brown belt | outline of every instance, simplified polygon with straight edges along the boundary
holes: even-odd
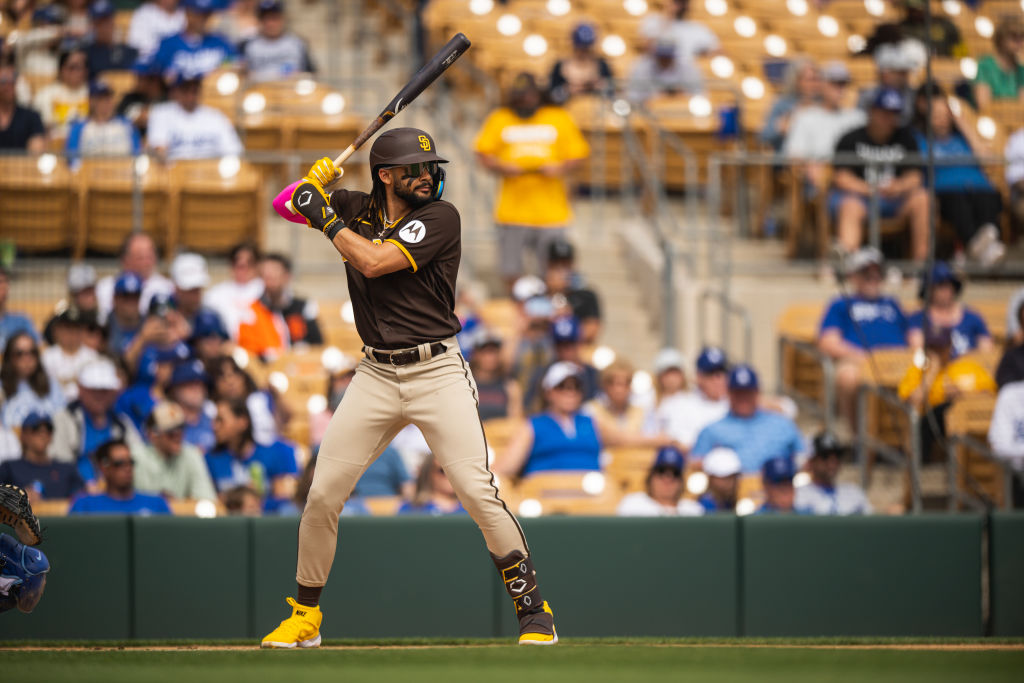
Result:
[[[396,366],[403,366],[423,360],[418,347],[393,351],[383,351],[366,347],[363,352],[368,358],[384,364],[390,364]],[[436,356],[445,352],[447,348],[443,342],[435,342],[430,345],[431,356]]]

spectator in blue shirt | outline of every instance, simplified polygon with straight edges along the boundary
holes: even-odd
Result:
[[[819,349],[835,361],[839,411],[853,424],[856,392],[861,380],[863,365],[868,353],[873,349],[906,346],[908,326],[905,316],[896,300],[883,294],[883,255],[874,247],[864,247],[849,256],[846,263],[846,273],[853,292],[852,296],[843,295],[833,300],[829,305],[821,323],[818,340]]]
[[[139,306],[143,287],[143,281],[137,274],[130,272],[123,272],[117,278],[114,285],[113,307],[110,316],[107,321],[107,336],[108,350],[116,356],[123,356],[136,335],[140,330],[143,322]]]
[[[186,22],[184,30],[180,33],[163,39],[152,59],[156,66],[163,73],[185,73],[193,75],[204,75],[237,58],[237,51],[229,41],[219,34],[208,32],[208,25],[211,13],[218,8],[215,0],[185,0],[181,3],[186,12]]]
[[[165,500],[159,496],[136,492],[133,484],[134,464],[129,447],[124,441],[114,440],[104,444],[97,449],[95,457],[105,483],[104,493],[83,496],[74,501],[69,511],[68,515],[85,514],[112,515],[169,515],[173,513]]]
[[[922,279],[919,297],[926,307],[908,317],[908,340],[911,347],[916,349],[924,347],[923,327],[926,321],[932,327],[950,329],[952,334],[952,357],[956,358],[974,350],[988,352],[994,348],[994,343],[984,320],[979,313],[963,304],[960,299],[964,283],[947,263],[938,260]]]
[[[22,421],[20,437],[22,459],[0,462],[0,484],[12,484],[21,488],[27,492],[31,502],[41,499],[67,499],[79,493],[84,487],[84,483],[76,468],[71,464],[52,461],[48,454],[48,450],[53,434],[53,423],[51,417],[42,413],[32,412]]]
[[[934,136],[935,178],[934,188],[940,217],[954,227],[960,243],[970,258],[987,267],[992,266],[1004,257],[1006,248],[1000,239],[999,221],[1002,208],[1001,196],[975,160],[959,165],[938,163],[943,160],[953,158],[969,158],[992,152],[973,126],[968,125],[951,110],[941,86],[935,83],[922,85],[917,91],[915,109],[914,133],[922,155],[928,155],[928,143],[926,135],[929,97],[931,97],[931,123]]]
[[[410,499],[414,491],[412,479],[409,474],[397,449],[388,446],[365,471],[357,482],[352,494],[353,498],[400,496]]]
[[[253,438],[252,422],[244,400],[223,400],[218,403],[214,427],[217,444],[214,450],[206,455],[206,461],[218,492],[222,494],[238,486],[250,486],[259,491],[264,498],[264,511],[276,514],[290,514],[298,511],[293,502],[299,470],[293,447],[281,441],[275,441],[267,445],[257,444]]]
[[[197,447],[203,454],[213,450],[216,443],[212,417],[217,409],[208,399],[206,384],[208,380],[202,361],[195,359],[176,364],[173,371],[168,390],[169,397],[181,406],[185,414],[184,441]]]
[[[398,509],[397,514],[402,515],[428,515],[432,516],[461,515],[467,514],[456,494],[442,467],[438,463],[432,454],[422,462],[421,470],[417,479],[416,492],[412,501],[406,502]]]
[[[114,410],[129,417],[140,433],[154,406],[161,400],[167,397],[175,366],[180,362],[186,361],[190,355],[188,347],[181,342],[165,346],[150,346],[143,352],[135,382],[118,399]]]
[[[33,340],[39,342],[39,336],[32,321],[26,315],[7,311],[7,300],[9,292],[9,272],[0,265],[0,349],[5,347],[9,338],[14,334],[21,331],[27,332]]]
[[[0,364],[0,395],[4,400],[0,412],[0,420],[8,428],[18,427],[30,412],[40,412],[51,416],[64,406],[65,400],[58,382],[48,375],[41,361],[38,344],[29,332],[22,330],[9,337],[3,351],[3,358]]]
[[[731,513],[735,512],[737,502],[741,462],[736,452],[729,448],[720,446],[713,448],[705,454],[701,463],[703,473],[708,477],[707,490],[697,500],[706,513]]]
[[[730,411],[725,417],[705,427],[699,434],[691,452],[691,456],[702,457],[716,447],[725,447],[734,451],[740,459],[742,472],[747,473],[758,473],[765,461],[777,457],[794,457],[805,450],[802,436],[795,423],[788,417],[761,409],[758,404],[759,396],[759,381],[756,373],[749,365],[741,364],[733,368],[729,377],[729,389]]]
[[[796,471],[794,459],[788,456],[770,458],[762,464],[762,482],[765,501],[758,510],[756,514],[767,514],[790,513],[794,512],[795,491],[793,481]]]

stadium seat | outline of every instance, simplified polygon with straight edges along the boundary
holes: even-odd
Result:
[[[403,501],[401,497],[397,496],[376,496],[359,499],[364,503],[372,516],[392,516],[396,514]]]
[[[559,514],[599,515],[613,513],[620,497],[618,487],[605,479],[603,488],[597,493],[587,493],[584,489],[584,477],[601,473],[591,472],[541,472],[523,478],[517,487],[516,496],[519,500],[533,499],[540,502],[542,511],[544,515]]]
[[[225,252],[237,243],[248,239],[262,242],[264,212],[252,208],[264,205],[263,197],[264,193],[259,173],[248,162],[236,162],[227,160],[178,161],[170,169],[171,204],[168,235],[168,250],[172,252],[179,245],[201,252]]]
[[[74,192],[71,175],[65,162],[49,154],[38,158],[25,156],[0,157],[0,221],[2,221],[4,237],[12,239],[18,249],[27,252],[44,252],[66,248],[73,245],[77,228],[76,196]]]
[[[983,444],[987,443],[987,435],[997,397],[989,394],[970,394],[957,398],[945,413],[946,434],[950,441],[951,469],[955,467],[955,486],[959,493],[975,498],[979,498],[994,507],[1002,507],[1005,501],[1004,468],[1000,463],[968,446],[958,437],[972,437]]]
[[[512,418],[493,418],[488,420],[483,421],[483,427],[487,444],[497,456],[504,452],[515,433],[523,426],[523,420]]]
[[[169,182],[166,168],[156,163],[137,164],[133,159],[86,159],[75,173],[78,194],[79,230],[74,254],[80,258],[87,249],[108,253],[116,253],[127,235],[135,230],[135,210],[141,212],[141,230],[151,235],[162,248],[167,247],[168,228]],[[135,205],[136,181],[138,185],[140,205]],[[136,180],[134,169],[144,170]]]

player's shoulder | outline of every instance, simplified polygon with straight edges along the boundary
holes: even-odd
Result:
[[[453,225],[457,227],[461,224],[461,217],[456,207],[449,202],[442,200],[436,200],[410,213],[408,219],[407,223],[411,223],[414,220],[418,220],[428,225],[432,223],[444,225]]]

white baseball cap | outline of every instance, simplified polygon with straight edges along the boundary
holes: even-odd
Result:
[[[147,425],[156,432],[161,433],[168,432],[181,427],[185,425],[186,417],[184,412],[179,404],[169,401],[160,401],[153,409],[147,421]]]
[[[120,390],[121,382],[113,363],[109,360],[101,359],[86,364],[80,371],[78,375],[78,383],[82,388],[98,390]]]
[[[560,384],[565,380],[571,377],[579,377],[581,374],[581,368],[574,363],[566,361],[560,361],[551,365],[546,372],[542,380],[542,387],[546,390],[552,389]]]
[[[92,265],[85,263],[75,263],[69,268],[67,281],[68,287],[71,292],[76,293],[96,285],[97,279],[96,271]]]
[[[735,451],[729,448],[723,447],[717,447],[710,450],[704,457],[702,463],[702,469],[706,475],[720,477],[726,477],[738,474],[741,470],[741,463],[739,458]]]
[[[532,298],[546,294],[547,290],[546,284],[539,277],[532,275],[524,275],[516,280],[512,289],[512,295],[515,300],[519,302],[524,302]]]
[[[195,253],[182,253],[177,256],[172,263],[170,271],[172,279],[179,290],[188,290],[206,287],[211,283],[205,258]]]
[[[654,371],[655,375],[659,375],[667,370],[675,368],[685,372],[686,358],[680,351],[674,348],[663,348],[656,356],[654,362]]]

